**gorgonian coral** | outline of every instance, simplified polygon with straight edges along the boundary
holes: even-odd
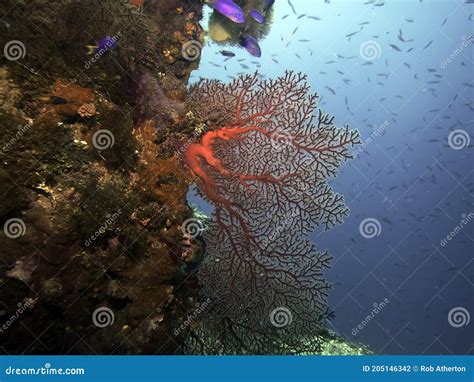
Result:
[[[285,76],[272,80],[260,81],[257,74],[242,76],[227,84],[214,80],[203,80],[191,89],[189,103],[200,106],[198,112],[208,120],[208,129],[197,142],[189,145],[184,153],[184,160],[197,178],[198,188],[216,210],[205,234],[206,256],[198,272],[203,295],[212,301],[212,305],[200,319],[201,325],[193,331],[188,344],[198,353],[243,353],[262,354],[319,351],[318,336],[329,313],[327,299],[330,284],[324,278],[323,269],[329,267],[331,258],[328,252],[320,252],[305,237],[321,224],[327,229],[342,222],[348,211],[342,196],[334,193],[326,180],[335,176],[342,162],[351,157],[350,148],[359,142],[358,131],[334,126],[332,118],[317,109],[317,95],[310,93],[304,75],[286,71]]]

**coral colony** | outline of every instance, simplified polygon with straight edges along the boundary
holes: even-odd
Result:
[[[305,238],[315,227],[322,225],[327,229],[341,223],[348,212],[342,196],[334,192],[327,183],[328,178],[336,176],[341,163],[351,157],[350,148],[359,142],[359,131],[336,127],[330,117],[317,108],[318,95],[310,94],[304,75],[287,71],[284,76],[273,80],[260,81],[257,74],[240,76],[228,84],[213,80],[202,80],[191,89],[190,101],[200,105],[198,112],[207,117],[210,126],[198,142],[189,145],[184,153],[185,162],[197,178],[197,184],[204,197],[216,207],[213,218],[205,234],[206,256],[199,273],[203,297],[211,299],[212,305],[206,312],[205,325],[195,330],[190,346],[197,352],[216,353],[235,353],[241,351],[248,353],[297,353],[319,350],[318,334],[323,328],[323,322],[330,314],[327,303],[330,284],[324,279],[323,269],[329,267],[331,258],[328,252],[320,252]]]

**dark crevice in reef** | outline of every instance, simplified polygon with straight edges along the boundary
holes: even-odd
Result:
[[[0,8],[0,46],[14,39],[25,44],[26,56],[14,61],[2,58],[0,70],[0,224],[18,223],[21,233],[16,239],[2,229],[0,236],[0,322],[5,324],[0,332],[0,352],[7,354],[168,354],[180,352],[181,337],[173,332],[197,301],[198,285],[190,270],[199,257],[199,247],[183,238],[180,225],[193,214],[185,202],[190,177],[174,153],[176,142],[182,140],[192,129],[183,105],[189,74],[199,64],[181,57],[181,47],[187,40],[203,40],[199,23],[202,2],[187,0],[146,0],[140,10],[126,1],[37,0],[33,1],[10,0]],[[107,36],[117,36],[118,45],[97,58],[85,54],[85,47]],[[110,308],[114,318],[113,324],[102,328],[93,313],[100,308]]]

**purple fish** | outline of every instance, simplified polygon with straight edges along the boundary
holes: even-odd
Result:
[[[265,20],[265,19],[261,12],[255,9],[252,9],[249,14],[255,21],[261,24],[263,24]]]
[[[98,51],[99,50],[103,49],[105,50],[109,49],[113,49],[117,47],[118,43],[118,38],[116,37],[106,36],[106,37],[99,40],[97,44]]]
[[[249,35],[247,35],[242,38],[242,42],[241,45],[252,55],[256,57],[261,57],[261,49],[259,45],[257,40],[253,37]]]
[[[113,49],[117,47],[118,43],[119,37],[115,36],[106,36],[96,42],[96,45],[85,45],[88,50],[87,54],[92,54],[97,53],[102,51],[103,52],[107,51],[109,49]]]
[[[236,23],[245,23],[245,17],[243,9],[239,5],[235,4],[232,0],[207,0],[206,2],[213,8],[217,11],[231,20]]]

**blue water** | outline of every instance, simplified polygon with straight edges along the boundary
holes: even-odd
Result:
[[[334,283],[329,302],[337,317],[328,324],[336,332],[350,340],[368,344],[374,352],[382,354],[474,354],[474,218],[469,221],[469,214],[474,212],[473,203],[474,181],[472,148],[474,117],[472,66],[473,48],[469,38],[473,33],[474,6],[459,0],[440,1],[386,0],[383,6],[375,6],[366,0],[337,1],[292,0],[296,15],[286,0],[276,0],[273,23],[267,37],[261,43],[262,57],[258,59],[235,47],[226,48],[210,41],[204,47],[199,68],[193,73],[192,82],[201,77],[229,80],[238,74],[258,71],[265,77],[276,77],[288,69],[306,73],[312,89],[320,95],[320,105],[324,111],[336,116],[335,123],[340,126],[347,124],[361,132],[364,149],[342,167],[340,175],[330,182],[334,190],[344,195],[351,212],[343,224],[328,232],[318,229],[311,237],[320,250],[328,248],[334,257],[333,266],[326,277]],[[361,221],[369,218],[378,221],[378,236],[366,239],[360,232]],[[462,308],[461,326],[449,322],[450,310]],[[360,48],[369,44],[376,48],[376,59],[368,61]],[[362,322],[373,310],[373,303],[388,302],[369,322]],[[460,223],[463,227],[444,245],[440,242]],[[227,60],[218,52],[223,48],[232,50],[237,56]],[[461,148],[448,143],[448,136],[462,137]],[[319,21],[306,16],[318,16]],[[468,217],[467,223],[462,223],[463,217]],[[358,324],[363,327],[355,334]],[[400,31],[405,42],[398,38]]]

